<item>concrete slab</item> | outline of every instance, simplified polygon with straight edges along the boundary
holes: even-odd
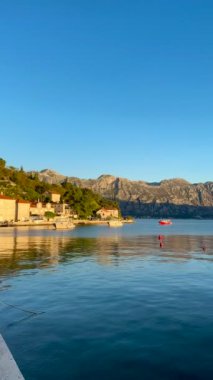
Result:
[[[24,378],[21,373],[13,357],[2,336],[0,334],[0,380],[24,380]]]

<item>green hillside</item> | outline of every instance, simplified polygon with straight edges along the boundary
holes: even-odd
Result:
[[[80,188],[72,184],[65,181],[63,184],[53,185],[43,182],[41,182],[36,174],[32,174],[30,175],[23,170],[23,168],[18,169],[13,167],[7,167],[4,159],[0,158],[0,193],[14,198],[32,201],[36,201],[38,200],[46,202],[50,200],[49,196],[46,194],[49,192],[56,192],[61,194],[61,201],[68,203],[73,210],[78,214],[80,218],[86,218],[95,214],[96,211],[102,207],[119,208],[117,203],[107,199],[98,194],[97,194],[90,190],[85,188]]]

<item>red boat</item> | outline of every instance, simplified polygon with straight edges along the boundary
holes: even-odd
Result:
[[[168,219],[163,219],[159,221],[159,224],[162,225],[171,225],[172,223],[172,221]]]

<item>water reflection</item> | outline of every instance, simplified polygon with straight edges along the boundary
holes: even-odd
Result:
[[[1,236],[0,241],[0,275],[5,275],[15,273],[19,271],[40,268],[45,268],[61,264],[65,264],[74,260],[81,260],[90,257],[98,263],[102,265],[118,265],[120,261],[128,258],[135,257],[146,260],[151,255],[159,255],[160,259],[164,258],[168,260],[187,260],[192,257],[201,259],[203,256],[207,260],[211,260],[211,256],[213,252],[213,236],[165,236],[160,242],[158,236],[145,236],[126,238],[117,236],[92,238],[71,238],[65,235],[57,236],[37,236],[13,234],[6,234]]]
[[[158,234],[123,236],[113,230],[110,237],[102,234],[107,229],[99,228],[96,235],[92,228],[89,236],[85,236],[87,229],[76,229],[74,236],[72,232],[58,233],[36,229],[29,231],[25,229],[0,231],[0,328],[14,355],[26,379],[52,380],[57,379],[89,380],[108,379],[161,379],[165,380],[173,378],[212,379],[213,373],[212,359],[213,345],[212,317],[213,313],[213,284],[212,273],[213,235],[186,235],[170,234],[159,240]],[[20,309],[44,313],[35,317],[28,318]],[[14,305],[20,308],[8,307]]]

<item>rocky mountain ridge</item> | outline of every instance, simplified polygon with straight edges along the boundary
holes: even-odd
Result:
[[[196,217],[213,218],[213,182],[199,183],[192,184],[183,179],[179,178],[150,183],[143,181],[134,181],[110,175],[102,175],[96,179],[82,179],[75,177],[68,177],[60,174],[52,170],[46,169],[37,173],[40,180],[54,184],[58,184],[67,181],[80,187],[88,188],[100,194],[105,197],[119,202],[123,215],[132,215],[138,217]]]

